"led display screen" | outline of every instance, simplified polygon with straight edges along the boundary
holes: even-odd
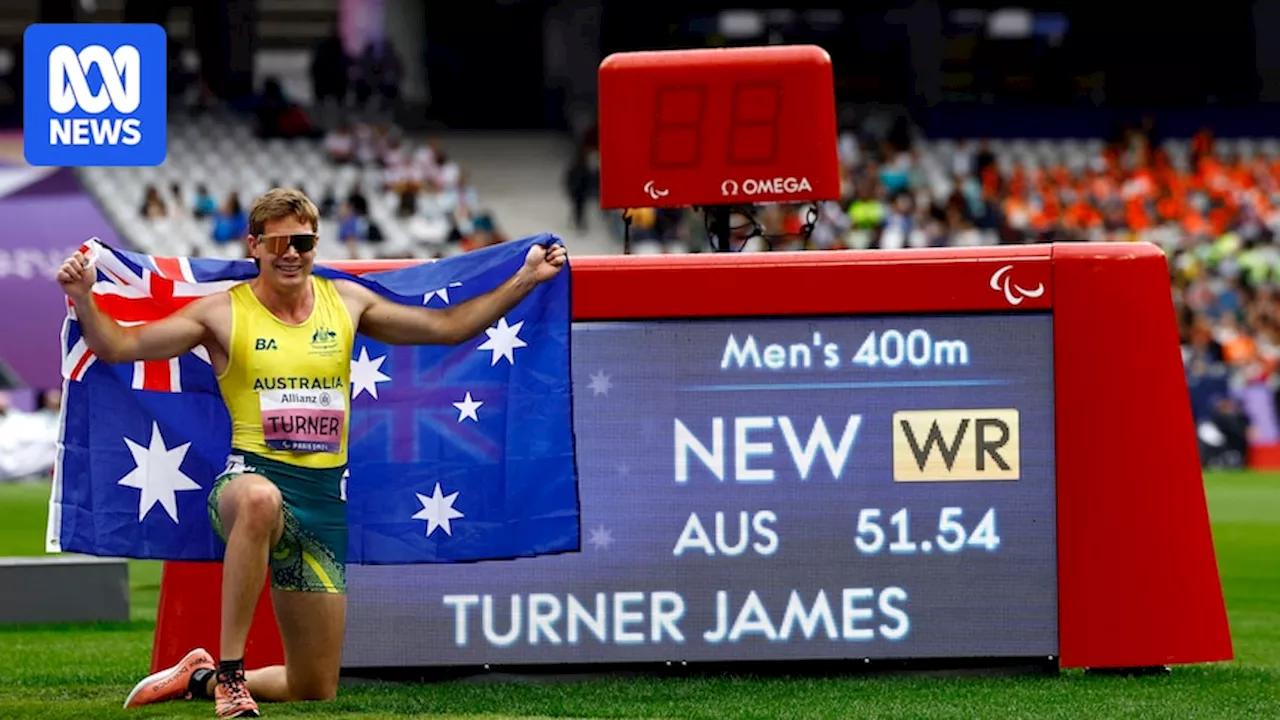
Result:
[[[349,625],[343,662],[346,667],[809,659],[1052,656],[1058,652],[1052,315],[1047,313],[575,322],[571,361],[583,531],[581,552],[501,563],[350,567]]]

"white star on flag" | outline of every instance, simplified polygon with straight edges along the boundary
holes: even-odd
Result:
[[[453,403],[453,406],[459,410],[459,415],[458,422],[462,422],[464,419],[469,418],[478,423],[477,409],[484,404],[482,401],[474,401],[469,390],[466,394],[464,401]]]
[[[464,517],[463,513],[454,508],[453,503],[460,493],[456,492],[446,495],[442,495],[440,484],[436,483],[432,496],[428,497],[420,493],[415,494],[424,507],[412,516],[412,519],[426,520],[428,524],[425,536],[430,537],[437,528],[443,529],[446,534],[451,536],[451,520]]]
[[[593,396],[603,394],[607,395],[612,386],[609,375],[606,374],[602,369],[596,373],[590,374],[590,382],[588,386],[593,392]]]
[[[380,368],[386,359],[386,355],[370,359],[366,346],[361,348],[359,359],[352,359],[350,367],[350,382],[353,388],[352,399],[357,398],[361,392],[366,392],[377,400],[378,396],[377,382],[390,382],[390,377],[381,372]]]
[[[450,300],[448,292],[450,288],[460,287],[463,284],[460,282],[452,282],[446,287],[429,291],[424,294],[423,304],[428,305],[433,297],[439,297],[446,305],[450,303]]]
[[[597,549],[607,549],[614,541],[611,531],[601,526],[591,530],[591,535],[587,542]]]
[[[118,485],[140,490],[138,522],[142,522],[152,507],[160,503],[175,524],[179,523],[176,501],[176,491],[201,490],[201,486],[179,469],[191,444],[186,443],[168,450],[157,423],[153,422],[149,447],[143,447],[127,437],[123,438],[135,461],[135,468],[118,481]]]
[[[518,333],[522,327],[524,321],[518,322],[514,325],[509,326],[505,317],[499,319],[497,326],[484,330],[489,338],[476,349],[481,350],[490,350],[492,354],[491,359],[491,366],[496,365],[499,357],[504,357],[508,363],[514,365],[513,353],[516,348],[527,347],[527,343],[518,337]]]

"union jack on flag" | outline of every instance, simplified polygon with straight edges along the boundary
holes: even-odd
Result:
[[[198,298],[224,290],[257,274],[252,262],[153,256],[122,252],[108,247],[93,239],[79,247],[96,267],[99,281],[94,288],[95,301],[104,312],[123,325],[138,325],[165,317]],[[182,357],[167,360],[137,361],[125,367],[132,389],[166,392],[183,391]],[[64,347],[63,375],[73,381],[79,381],[97,359],[81,337],[69,348]],[[207,351],[200,345],[190,353],[212,371]],[[77,325],[74,308],[68,299],[68,325]]]
[[[352,348],[349,428],[386,427],[388,442],[364,442],[352,434],[345,494],[350,532],[349,563],[402,564],[502,559],[579,550],[579,513],[569,377],[569,275],[568,270],[540,285],[493,327],[458,346],[389,347],[357,333]],[[163,560],[220,560],[224,548],[210,526],[205,504],[212,482],[223,469],[231,452],[229,419],[207,351],[200,346],[178,358],[113,364],[100,361],[82,338],[75,308],[70,303],[62,331],[64,394],[48,530],[48,551]],[[197,299],[256,277],[253,260],[158,257],[112,248],[94,238],[82,246],[98,276],[93,293],[98,307],[122,325],[158,321]],[[495,288],[521,267],[530,247],[560,242],[554,236],[541,235],[442,260],[359,277],[317,265],[315,275],[360,283],[393,302],[447,308]],[[451,368],[447,386],[431,380],[431,367]],[[538,402],[528,402],[530,388],[537,388]]]

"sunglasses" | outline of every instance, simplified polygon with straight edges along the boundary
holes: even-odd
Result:
[[[318,236],[314,233],[297,233],[295,234],[283,234],[259,235],[258,240],[269,253],[277,255],[285,253],[290,246],[294,247],[299,253],[304,253],[314,249]]]

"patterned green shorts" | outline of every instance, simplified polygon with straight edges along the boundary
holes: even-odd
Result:
[[[208,509],[213,529],[225,543],[227,536],[220,519],[218,504],[221,493],[229,482],[240,475],[250,473],[261,475],[276,485],[283,498],[284,530],[278,544],[271,549],[269,564],[272,588],[280,590],[307,592],[346,593],[346,562],[348,530],[342,483],[346,468],[318,469],[293,466],[250,453],[233,451],[223,472],[215,481],[208,500]]]

